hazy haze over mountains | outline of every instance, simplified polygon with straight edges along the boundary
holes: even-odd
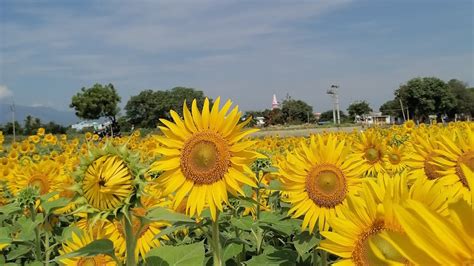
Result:
[[[52,121],[59,124],[66,126],[73,124],[80,120],[75,116],[74,112],[60,111],[50,107],[38,106],[36,107],[19,105],[15,105],[15,120],[22,124],[23,124],[25,119],[29,114],[33,117],[41,119],[42,122],[45,123]],[[0,103],[0,124],[4,124],[11,121],[12,117],[10,106],[10,104],[4,103]]]

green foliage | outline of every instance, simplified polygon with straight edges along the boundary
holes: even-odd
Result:
[[[319,121],[333,121],[333,110],[329,110],[324,112],[320,115]],[[347,115],[342,111],[340,111],[340,116],[341,122],[347,122],[349,119]],[[352,119],[351,123],[353,121]]]
[[[195,266],[203,265],[205,256],[204,242],[192,243],[194,244],[175,246],[162,246],[151,250],[147,255],[146,261],[146,265],[161,265],[165,266],[190,265],[197,265]]]
[[[448,85],[443,81],[434,77],[425,77],[423,78],[415,78],[410,80],[405,84],[400,86],[400,88],[395,91],[396,100],[401,99],[404,105],[408,107],[411,118],[422,121],[427,119],[430,114],[442,115],[449,112],[451,110],[456,106],[456,100]]]
[[[285,119],[287,123],[295,123],[297,124],[314,122],[313,108],[305,102],[301,100],[288,99],[282,102],[282,112]]]
[[[400,104],[398,100],[389,100],[380,106],[379,111],[383,113],[381,114],[388,115],[395,117],[403,117],[403,116]]]
[[[455,99],[456,103],[452,110],[448,113],[452,116],[455,114],[461,114],[465,115],[474,116],[474,88],[468,88],[467,83],[460,81],[456,79],[450,79],[447,84],[449,90],[453,95]]]
[[[23,134],[27,135],[31,135],[36,133],[37,129],[38,129],[41,127],[42,127],[41,121],[39,118],[35,118],[30,115],[28,115],[25,119],[24,123],[24,127]]]
[[[121,99],[113,85],[109,84],[104,86],[100,84],[94,84],[91,88],[87,88],[83,87],[80,92],[73,96],[71,101],[70,107],[75,109],[77,116],[84,119],[97,119],[101,117],[107,117],[113,121],[115,121],[115,116],[119,113],[119,109],[118,104],[121,100]]]
[[[366,101],[358,101],[349,105],[347,109],[349,116],[349,118],[353,121],[358,114],[360,116],[368,114],[373,111],[372,110],[372,109]]]
[[[263,112],[263,116],[265,117],[265,121],[267,126],[270,125],[280,125],[285,123],[286,121],[285,115],[284,114],[281,109],[277,108],[271,110],[269,109],[268,109]]]
[[[9,134],[9,135],[13,134],[13,123],[11,122],[7,122],[7,123],[3,125],[0,129],[4,134]],[[21,126],[18,122],[19,121],[15,121],[15,132],[18,136],[19,135],[23,132],[23,130]]]
[[[171,119],[170,110],[175,110],[181,117],[182,115],[183,103],[185,99],[189,109],[194,98],[197,100],[198,107],[202,108],[204,102],[205,96],[203,92],[192,88],[180,87],[176,87],[170,90],[162,91],[145,90],[134,96],[132,96],[125,106],[127,120],[129,124],[134,125],[134,127],[151,128],[155,128],[159,123],[159,119],[162,118]]]

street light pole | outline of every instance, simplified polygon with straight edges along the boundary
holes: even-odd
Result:
[[[340,87],[337,85],[331,85],[330,89],[327,92],[327,94],[331,95],[333,99],[333,118],[334,124],[340,124],[340,110],[338,93],[337,89]],[[337,117],[336,115],[337,112]]]
[[[15,105],[13,101],[12,104],[10,107],[12,114],[12,119],[13,135],[13,141],[15,144],[16,140],[16,136],[15,119]]]

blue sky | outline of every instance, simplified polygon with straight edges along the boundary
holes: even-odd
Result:
[[[331,84],[340,84],[340,96],[343,109],[355,100],[368,100],[375,110],[384,102],[392,98],[394,89],[411,78],[419,76],[436,76],[443,79],[458,78],[474,86],[473,49],[473,1],[399,0],[357,1],[344,0],[322,1],[222,1],[215,0],[159,1],[79,1],[24,1],[2,0],[0,6],[0,101],[33,106],[38,105],[67,110],[71,97],[82,87],[88,87],[96,83],[113,83],[122,97],[122,106],[132,96],[145,89],[169,89],[175,86],[185,86],[199,88],[212,97],[230,98],[244,110],[270,108],[273,93],[281,100],[288,92],[293,98],[306,100],[317,112],[331,109],[330,98],[325,93]]]

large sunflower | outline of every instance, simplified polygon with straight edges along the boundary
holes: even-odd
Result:
[[[440,180],[443,184],[452,185],[457,190],[459,195],[463,197],[471,203],[470,192],[470,188],[465,174],[460,165],[465,165],[470,171],[474,171],[474,131],[468,127],[463,128],[465,129],[457,129],[451,136],[441,135],[439,143],[441,150],[437,152],[439,155],[434,158],[434,163],[440,170],[438,172],[441,176]]]
[[[346,203],[346,198],[349,194],[353,194],[357,191],[358,187],[360,171],[360,161],[354,160],[347,160],[347,149],[344,140],[338,140],[335,135],[327,135],[324,140],[319,134],[318,136],[311,136],[310,145],[302,142],[299,148],[292,153],[287,155],[287,162],[282,162],[280,171],[284,188],[288,195],[287,201],[294,206],[288,211],[295,218],[304,215],[302,227],[304,229],[309,226],[309,230],[312,232],[318,220],[320,230],[329,228],[326,221],[340,212],[340,207]]]
[[[455,203],[451,203],[449,207],[450,214],[449,219],[431,210],[424,205],[417,201],[412,200],[405,202],[404,206],[399,206],[395,208],[396,216],[406,234],[399,234],[395,232],[384,232],[381,236],[384,240],[388,241],[396,250],[413,263],[417,265],[471,265],[474,261],[474,231],[472,226],[474,223],[474,212],[472,206],[462,199]]]
[[[99,210],[111,210],[123,204],[123,201],[130,196],[133,191],[132,182],[132,176],[125,162],[118,156],[105,155],[95,160],[87,169],[83,182],[82,187],[85,197],[90,205]]]
[[[119,209],[126,211],[129,207],[133,205],[132,198],[140,192],[142,186],[141,177],[143,172],[142,167],[138,161],[138,154],[130,152],[124,145],[120,146],[115,146],[110,143],[106,143],[100,148],[91,149],[87,152],[88,156],[82,157],[80,166],[76,172],[76,183],[74,189],[80,197],[75,202],[78,207],[84,212],[99,214],[99,216],[106,216],[113,213],[116,214]]]
[[[360,197],[366,204],[361,204],[358,197],[351,195],[348,199],[348,203],[341,208],[341,216],[333,218],[329,221],[333,231],[324,231],[320,233],[326,238],[321,243],[320,248],[340,257],[341,259],[332,265],[382,265],[385,260],[395,261],[402,264],[408,261],[391,245],[381,237],[381,232],[390,231],[404,233],[391,212],[392,206],[392,202],[387,200],[382,203],[377,203],[377,198],[368,186],[364,185]]]
[[[442,169],[435,164],[433,159],[437,156],[439,156],[436,151],[440,148],[439,144],[437,141],[438,135],[432,132],[415,132],[417,133],[412,135],[412,142],[413,152],[410,153],[407,160],[407,165],[409,169],[409,175],[410,179],[421,178],[425,178],[431,180],[435,180],[443,176],[438,172]]]
[[[406,173],[395,175],[379,174],[376,180],[370,180],[364,184],[362,190],[356,197],[350,196],[348,205],[342,207],[342,216],[330,220],[329,222],[332,227],[332,231],[321,232],[326,239],[321,244],[321,248],[341,257],[340,264],[373,265],[381,265],[388,261],[394,264],[408,262],[408,259],[383,237],[384,232],[392,232],[403,236],[405,232],[395,216],[394,209],[397,205],[414,200],[421,202],[429,209],[444,217],[448,216],[446,200],[446,194],[441,192],[444,190],[442,185],[430,180],[419,179],[412,186],[408,187]],[[356,198],[362,201],[355,202]]]
[[[228,100],[219,111],[220,100],[218,97],[210,111],[209,101],[206,97],[201,114],[198,109],[196,99],[192,104],[192,114],[188,109],[185,102],[183,106],[184,121],[173,109],[170,113],[173,119],[174,123],[164,119],[159,120],[166,126],[160,128],[165,136],[157,136],[157,140],[161,145],[157,152],[163,155],[160,159],[153,163],[151,167],[151,172],[163,172],[157,180],[164,188],[164,194],[176,192],[173,204],[174,209],[178,208],[184,198],[188,196],[186,211],[189,216],[200,215],[204,208],[208,205],[213,221],[217,216],[217,210],[223,211],[222,202],[228,202],[227,190],[233,194],[242,193],[241,184],[256,186],[251,170],[248,165],[259,155],[247,149],[256,142],[242,139],[258,129],[251,129],[243,130],[243,127],[249,123],[250,119],[240,123],[240,113],[237,106],[228,113],[232,103]]]
[[[8,181],[8,187],[11,193],[15,196],[17,195],[19,191],[28,186],[36,187],[41,195],[60,190],[63,188],[64,173],[60,164],[51,160],[43,160],[37,163],[29,162],[25,163],[14,171],[14,173]]]

